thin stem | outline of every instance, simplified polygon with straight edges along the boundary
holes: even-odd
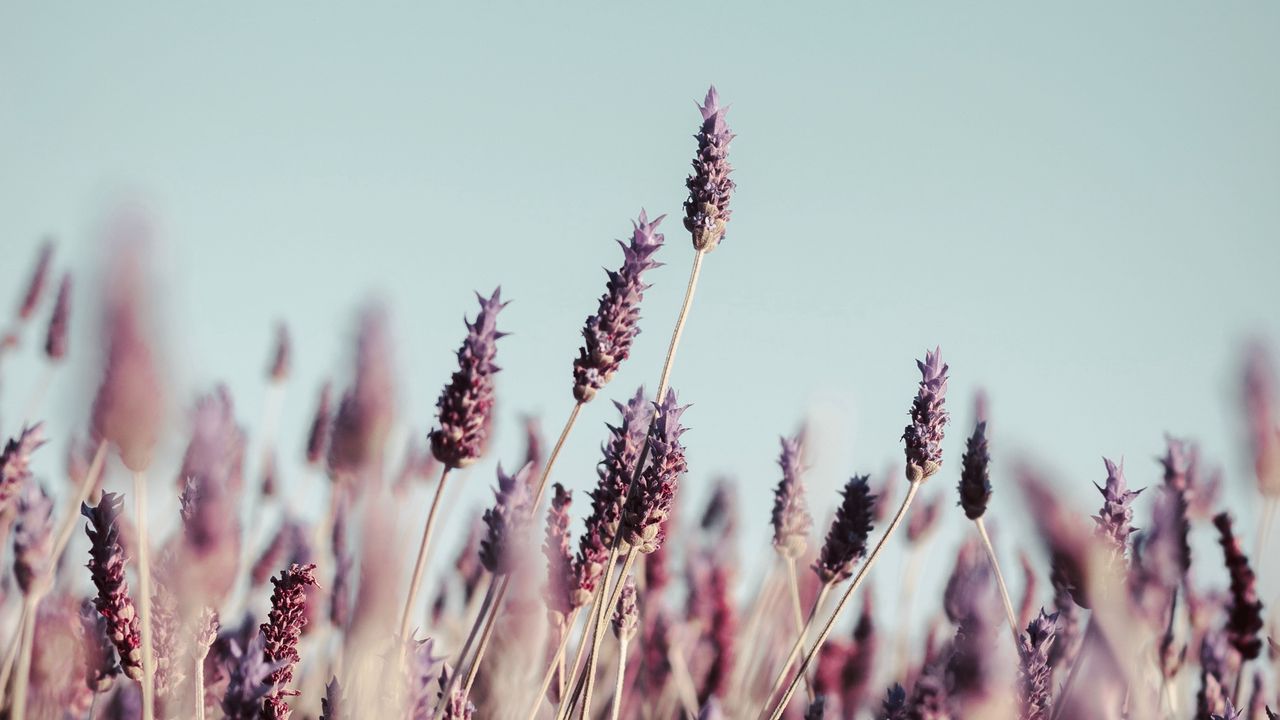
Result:
[[[18,654],[21,648],[25,626],[29,621],[27,604],[23,603],[19,616],[18,625],[9,643],[4,657],[3,666],[0,670],[0,708],[4,707],[4,702]]]
[[[602,600],[609,577],[618,557],[618,545],[615,541],[611,548],[610,555],[604,567],[603,574],[593,593],[587,621],[584,625],[582,638],[580,640],[567,686],[575,688],[570,698],[562,699],[561,705],[557,713],[557,720],[567,720],[583,687],[581,671],[585,652],[588,646],[588,635],[596,625],[602,606]]]
[[[918,576],[921,557],[919,544],[924,538],[919,538],[914,542],[908,541],[905,575],[899,589],[900,595],[897,609],[901,617],[910,619]],[[903,677],[907,670],[910,640],[909,635],[911,629],[908,622],[898,623],[894,646],[894,658],[893,673],[895,677]]]
[[[1015,649],[1018,650],[1020,632],[1017,619],[1013,609],[1007,586],[982,516],[978,517],[974,521],[997,581],[1009,625],[1013,638]]]
[[[493,602],[482,632],[475,656],[470,665],[463,688],[463,695],[468,696],[477,675],[482,660],[485,654],[499,615],[501,605],[509,585],[509,578],[504,575],[501,580],[501,584]]]
[[[400,649],[400,657],[403,661],[410,620],[427,562],[430,542],[441,500],[451,468],[446,464],[442,470],[425,525],[399,627]]]
[[[610,720],[618,720],[622,703],[628,647],[628,639],[624,636],[619,638],[619,661],[618,659],[614,695],[611,702]]]
[[[24,597],[24,613],[28,621],[23,625],[21,643],[14,682],[14,692],[11,717],[15,720],[25,720],[30,670],[31,658],[36,620],[36,606],[38,601],[37,592],[28,592]]]
[[[673,644],[668,647],[667,658],[672,671],[673,683],[676,687],[676,694],[687,718],[695,718],[698,714],[697,694],[688,665],[678,648]]]
[[[437,717],[444,709],[457,683],[467,657],[475,641],[484,625],[482,621],[487,615],[489,609],[498,595],[506,577],[497,578],[487,573],[488,585],[480,609],[472,625],[462,649],[458,656],[454,665],[455,670],[449,676],[444,691],[440,695],[436,706],[432,713],[432,718]]]
[[[535,720],[558,668],[563,672],[563,662],[568,640],[580,609],[576,608],[570,612],[565,620],[556,651],[547,668],[526,720]]]
[[[910,482],[908,491],[900,507],[883,535],[856,575],[852,583],[841,598],[817,639],[813,648],[809,651],[801,665],[800,669],[772,714],[772,720],[779,720],[808,668],[819,652],[832,631],[837,620],[853,595],[877,560],[887,542],[901,523],[924,480],[916,480]]]
[[[621,572],[607,603],[601,605],[593,635],[587,670],[585,677],[585,689],[583,693],[582,711],[581,718],[585,720],[590,716],[590,711],[595,674],[598,665],[600,648],[608,618],[609,609],[616,606],[624,584],[632,569],[639,552],[636,547],[632,547],[628,553]]]
[[[1277,497],[1272,496],[1266,498],[1264,502],[1263,515],[1257,539],[1257,546],[1254,553],[1254,558],[1262,558],[1267,548],[1270,534],[1278,501]]]
[[[705,251],[698,250],[695,254],[682,306],[679,312],[669,345],[667,354],[660,377],[656,398],[660,402],[667,389],[676,354],[693,301],[695,295]]]
[[[760,590],[753,595],[747,621],[744,626],[743,637],[750,638],[757,638],[757,632],[762,618],[766,610],[772,606],[782,584],[775,582],[776,569],[772,564],[761,582]],[[743,686],[753,676],[756,666],[764,655],[763,650],[767,648],[767,642],[753,642],[740,662],[736,664],[734,680],[731,684],[732,696],[741,697]],[[782,558],[784,563],[787,558]]]
[[[1082,663],[1081,660],[1089,649],[1089,642],[1092,636],[1097,630],[1094,616],[1091,615],[1082,638],[1066,679],[1058,693],[1058,698],[1054,705],[1051,720],[1058,720],[1066,706],[1069,694]]]
[[[833,586],[831,583],[824,583],[815,598],[805,622],[801,627],[784,663],[770,688],[760,713],[761,718],[768,709],[769,703],[773,697],[781,688],[789,672],[802,651],[809,630]],[[803,667],[800,676],[804,673]]]
[[[143,697],[143,720],[154,720],[154,662],[152,640],[151,609],[151,585],[150,552],[148,536],[148,505],[146,477],[144,471],[135,471],[133,475],[133,487],[135,499],[139,586],[139,614],[142,649],[143,679],[142,687]]]
[[[205,656],[201,655],[195,658],[194,678],[195,698],[196,709],[195,720],[205,720],[205,698],[204,675],[204,664]]]
[[[530,514],[536,514],[542,497],[544,493],[553,467],[575,424],[584,404],[583,402],[576,402],[558,438],[549,455],[540,475],[530,508]]]
[[[805,622],[801,607],[801,601],[795,559],[788,558],[785,563],[788,571],[788,578],[790,589],[790,595],[793,614],[797,633],[802,633],[804,630]]]

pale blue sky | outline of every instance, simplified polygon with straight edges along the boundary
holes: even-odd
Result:
[[[381,4],[344,12],[309,3],[146,7],[130,2],[105,5],[42,3],[0,10],[0,294],[15,295],[38,235],[52,232],[77,273],[91,269],[102,220],[120,202],[143,202],[158,220],[177,397],[187,399],[220,378],[232,384],[244,422],[257,423],[271,322],[288,320],[298,352],[285,415],[285,441],[298,446],[320,377],[341,371],[355,305],[374,292],[393,308],[408,425],[424,433],[477,290],[500,284],[514,302],[504,314],[497,452],[468,477],[465,505],[487,500],[494,459],[519,457],[518,412],[539,412],[550,435],[570,408],[570,363],[622,236],[638,209],[678,215],[698,117],[693,103],[713,81],[733,108],[734,216],[724,245],[711,256],[673,379],[690,409],[688,499],[701,499],[712,474],[734,473],[744,490],[744,525],[764,539],[777,436],[810,417],[818,435],[811,493],[823,518],[848,473],[877,471],[900,457],[899,438],[917,377],[913,360],[937,343],[952,366],[953,430],[934,492],[951,492],[975,387],[988,388],[996,431],[995,516],[1011,526],[1018,511],[1003,461],[1025,450],[1054,468],[1083,506],[1094,507],[1102,455],[1126,456],[1133,484],[1154,483],[1163,431],[1195,436],[1226,469],[1235,507],[1250,497],[1237,410],[1240,343],[1253,333],[1280,339],[1280,6],[1273,3],[1085,2],[1054,10],[1022,3],[650,4],[634,7],[540,3]],[[642,381],[653,386],[692,251],[674,216],[634,356],[605,395],[620,398]],[[598,401],[587,411],[556,476],[575,488],[588,487],[610,407]],[[52,418],[81,425],[93,370],[79,363],[54,386]],[[13,364],[3,402],[9,416],[33,370],[31,362]]]

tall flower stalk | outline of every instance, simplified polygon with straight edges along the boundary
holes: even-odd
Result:
[[[699,109],[703,121],[696,136],[698,146],[686,184],[689,194],[684,206],[685,213],[684,224],[695,250],[683,301],[674,326],[655,395],[659,400],[666,395],[675,358],[694,299],[705,255],[716,247],[724,237],[730,214],[730,199],[736,184],[729,178],[732,169],[727,156],[734,135],[728,128],[726,121],[727,108],[720,105],[717,90],[712,85]],[[592,631],[594,645],[604,630],[604,622],[609,604],[601,600],[609,590],[611,574],[619,552],[618,540],[615,536],[602,582],[596,589],[584,634],[583,645],[586,641],[585,632]],[[646,445],[637,459],[626,494],[630,493],[643,470],[648,451]],[[574,705],[579,691],[575,688],[574,697],[563,704],[559,718],[565,718]],[[580,688],[583,681],[575,683]]]
[[[847,604],[904,518],[922,484],[941,468],[942,458],[941,444],[949,415],[945,408],[948,366],[942,362],[939,349],[926,353],[925,360],[916,362],[922,376],[910,413],[912,422],[906,428],[903,435],[905,446],[905,472],[909,486],[902,503],[884,533],[831,614],[812,648],[807,654],[796,675],[769,717],[773,720],[781,718],[807,670],[817,656]]]
[[[983,519],[992,493],[989,477],[990,456],[986,430],[987,424],[985,420],[980,420],[975,425],[973,432],[967,442],[961,465],[961,475],[958,486],[959,502],[966,516],[974,523],[995,576],[1009,627],[1013,636],[1015,647],[1019,646],[1020,638],[1019,623],[1013,607],[1006,583]]]
[[[441,473],[425,525],[400,622],[398,635],[402,640],[408,637],[410,621],[429,553],[430,542],[442,496],[451,470],[468,466],[480,457],[488,440],[494,401],[493,376],[500,370],[496,363],[496,341],[505,335],[496,329],[497,315],[506,304],[500,301],[500,287],[487,299],[478,295],[480,310],[474,321],[466,322],[468,333],[457,353],[459,367],[443,390],[437,403],[439,425],[429,436],[433,455],[442,463]]]

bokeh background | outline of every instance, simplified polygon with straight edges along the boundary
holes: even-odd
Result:
[[[1242,350],[1248,338],[1280,339],[1280,5],[1269,3],[1087,2],[1056,9],[1018,3],[890,4],[647,3],[640,6],[528,3],[382,4],[344,10],[297,2],[159,7],[129,3],[5,5],[0,16],[0,302],[16,301],[40,237],[57,238],[57,264],[78,276],[71,363],[57,373],[43,408],[54,441],[38,467],[58,478],[69,432],[82,432],[97,371],[92,281],[105,256],[104,228],[122,207],[147,214],[157,230],[153,259],[174,405],[168,452],[178,453],[186,435],[183,407],[220,380],[230,384],[242,423],[260,424],[273,323],[287,321],[296,347],[280,433],[283,479],[296,512],[318,515],[320,478],[302,470],[301,444],[321,381],[345,382],[357,306],[378,297],[391,309],[400,377],[398,441],[427,432],[474,296],[499,284],[514,302],[502,315],[500,418],[491,455],[469,473],[438,536],[451,555],[472,509],[489,500],[495,462],[519,463],[524,413],[540,416],[550,442],[572,405],[570,362],[629,224],[640,208],[672,215],[633,357],[573,435],[555,477],[580,491],[590,487],[612,400],[655,381],[693,252],[678,220],[698,116],[694,104],[713,81],[731,108],[737,188],[727,239],[709,259],[673,379],[690,409],[684,505],[700,506],[716,476],[733,477],[742,502],[742,592],[764,572],[778,435],[811,426],[810,496],[819,521],[836,505],[835,489],[853,472],[900,472],[900,436],[918,377],[913,360],[937,344],[952,368],[948,465],[927,490],[951,498],[976,391],[986,389],[993,424],[996,541],[1007,560],[1031,538],[1009,470],[1015,458],[1035,458],[1082,510],[1096,510],[1103,455],[1125,458],[1132,485],[1157,483],[1164,432],[1198,439],[1207,459],[1225,470],[1226,502],[1247,529],[1258,521],[1240,408]],[[5,365],[0,404],[7,434],[40,375],[34,332],[22,354]],[[425,484],[399,510],[409,558],[430,496]],[[894,598],[900,554],[874,573],[875,592]],[[922,593],[944,578],[949,554],[928,561]],[[958,510],[946,513],[946,534],[968,532]],[[176,519],[176,496],[160,496],[157,508]]]

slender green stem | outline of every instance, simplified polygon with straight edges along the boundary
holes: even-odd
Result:
[[[1017,619],[1011,601],[1006,583],[982,517],[977,517],[974,522],[995,575],[1014,643],[1015,651],[1018,649],[1020,632]]]
[[[796,676],[792,681],[771,716],[771,720],[780,719],[809,667],[831,633],[838,618],[880,555],[887,542],[901,523],[924,480],[910,481],[908,492],[901,505],[884,534],[864,563],[832,613],[812,648],[805,657]]]
[[[427,564],[430,542],[440,504],[451,469],[447,464],[442,470],[424,528],[399,627],[398,635],[400,648],[400,659],[404,658],[404,649],[407,644],[410,620],[424,572]]]

